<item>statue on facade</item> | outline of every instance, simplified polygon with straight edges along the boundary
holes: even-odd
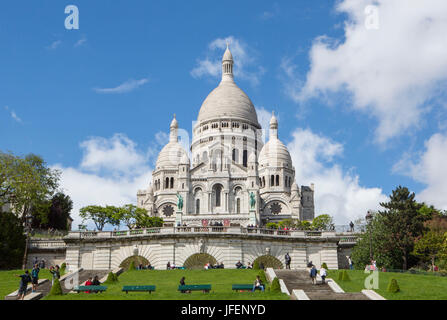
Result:
[[[256,199],[255,200],[255,195],[252,191],[250,194],[250,205],[251,209],[255,209]]]
[[[180,209],[180,212],[183,208],[183,197],[178,193],[177,192],[178,203],[177,201],[177,207],[179,211]]]

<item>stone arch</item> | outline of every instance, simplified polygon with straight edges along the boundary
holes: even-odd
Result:
[[[131,263],[132,262],[134,262],[135,267],[139,267],[137,266],[141,264],[144,266],[146,266],[149,264],[149,260],[142,256],[138,255],[132,255],[134,256],[130,256],[125,259],[120,263],[119,267],[123,268],[126,270],[128,270]]]
[[[207,264],[208,263],[214,265],[217,263],[217,260],[211,255],[207,253],[197,253],[188,257],[185,261],[183,265],[186,269],[203,269],[206,263]]]
[[[264,267],[264,268],[283,269],[283,264],[280,260],[275,257],[271,255],[263,255],[258,257],[254,260],[253,265],[256,263],[261,264],[261,262]]]

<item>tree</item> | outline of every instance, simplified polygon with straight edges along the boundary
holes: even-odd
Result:
[[[330,215],[324,214],[323,214],[314,218],[312,222],[312,229],[317,230],[330,230],[333,226],[333,219]]]
[[[23,225],[17,216],[10,212],[0,212],[0,258],[0,270],[16,268],[20,266],[23,258],[26,240]]]
[[[446,247],[447,239],[446,234],[444,233],[429,230],[421,237],[416,240],[414,246],[414,254],[421,257],[426,260],[430,260],[432,267],[433,272],[434,270],[435,262],[435,258],[447,256],[447,245]]]
[[[86,220],[88,219],[94,221],[97,230],[102,231],[105,225],[108,224],[116,225],[117,222],[115,214],[116,212],[116,207],[109,206],[105,207],[93,205],[87,206],[80,209],[80,217]]]
[[[409,256],[413,249],[415,238],[423,234],[424,228],[424,221],[428,218],[418,212],[424,205],[415,201],[415,194],[410,192],[406,187],[398,186],[390,196],[390,201],[385,203],[379,204],[387,210],[378,212],[383,217],[386,230],[387,241],[383,243],[383,249],[393,251],[397,249],[400,254],[402,262],[402,269],[407,271]]]
[[[36,209],[33,206],[33,220],[32,224],[33,228],[44,228],[42,229],[52,228],[58,230],[68,230],[68,224],[67,222],[70,216],[71,211],[73,207],[73,203],[70,197],[61,192],[57,192],[48,203],[48,208],[45,212],[43,207]]]
[[[31,208],[44,209],[47,202],[54,194],[58,187],[60,176],[60,171],[48,168],[44,160],[39,156],[31,154],[21,158],[10,153],[7,154],[0,152],[0,207],[6,204],[11,204],[13,211],[24,223],[26,214],[31,211]]]

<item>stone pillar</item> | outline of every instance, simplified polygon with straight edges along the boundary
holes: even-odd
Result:
[[[67,245],[66,250],[66,262],[68,271],[73,271],[79,268],[80,268],[80,246],[76,245]]]
[[[177,209],[176,216],[175,226],[178,226],[179,224],[182,225],[182,211],[178,210]]]
[[[256,225],[258,224],[256,214],[256,209],[250,209],[249,214],[249,224],[257,226]]]

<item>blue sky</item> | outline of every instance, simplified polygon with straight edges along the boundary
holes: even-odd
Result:
[[[235,60],[236,82],[247,93],[264,118],[273,110],[279,115],[281,140],[289,146],[296,169],[298,184],[316,183],[317,213],[331,213],[339,224],[363,215],[368,208],[374,209],[397,185],[405,185],[418,194],[419,199],[447,209],[447,172],[443,165],[447,160],[446,108],[447,48],[445,38],[447,7],[444,1],[428,0],[423,7],[420,1],[410,0],[405,9],[396,1],[253,1],[18,1],[3,3],[0,12],[0,150],[23,155],[30,152],[36,153],[63,172],[62,186],[73,198],[76,210],[89,202],[112,203],[134,202],[136,190],[146,188],[157,152],[163,146],[172,116],[175,112],[180,126],[189,132],[203,101],[220,79],[215,69],[223,52],[222,43],[229,39]],[[71,3],[79,8],[79,30],[66,30],[64,8]],[[366,6],[375,4],[381,20],[378,29],[367,29],[364,23]]]

